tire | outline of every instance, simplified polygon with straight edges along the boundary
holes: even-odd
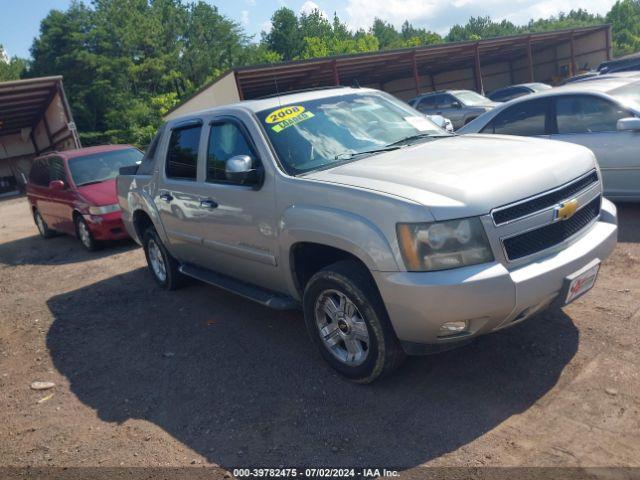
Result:
[[[185,277],[179,270],[179,264],[175,258],[169,253],[156,232],[155,228],[150,227],[143,233],[143,246],[149,269],[154,279],[159,286],[166,290],[175,290],[183,285]]]
[[[370,383],[396,369],[404,361],[405,356],[391,325],[384,305],[377,289],[366,268],[352,260],[337,262],[324,268],[311,277],[305,288],[303,299],[304,316],[307,329],[312,341],[318,348],[322,356],[332,368],[351,380],[360,383]]]
[[[38,229],[39,233],[42,238],[47,239],[52,238],[56,232],[48,227],[48,226],[37,210],[34,210],[33,214],[34,220]]]
[[[82,245],[90,252],[98,250],[100,245],[94,238],[85,220],[78,214],[75,219],[75,226],[76,234]]]

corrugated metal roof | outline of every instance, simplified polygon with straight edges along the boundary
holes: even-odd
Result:
[[[573,39],[577,40],[600,30],[609,34],[610,24],[596,26],[519,35],[507,36],[468,42],[456,42],[385,51],[345,55],[237,68],[226,72],[214,81],[205,85],[179,105],[185,103],[227,75],[233,72],[242,99],[252,99],[278,92],[338,84],[350,85],[355,82],[364,86],[412,76],[415,70],[419,75],[435,75],[444,71],[468,67],[473,64],[476,54],[480,56],[483,65],[504,61],[514,61],[527,56],[527,50],[530,44],[533,53]]]
[[[57,93],[62,91],[62,76],[52,76],[5,82],[0,83],[0,136],[8,135],[19,132],[22,128],[34,127],[38,122]]]

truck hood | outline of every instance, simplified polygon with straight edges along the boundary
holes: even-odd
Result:
[[[305,178],[377,191],[404,198],[428,207],[436,220],[456,218],[486,214],[494,208],[549,190],[569,181],[595,168],[596,164],[594,155],[586,148],[562,142],[511,136],[489,135],[467,135],[438,139],[388,152],[378,154],[337,167],[305,175]]]
[[[99,183],[83,186],[77,188],[82,197],[90,204],[94,206],[103,206],[118,203],[116,189],[116,178]]]

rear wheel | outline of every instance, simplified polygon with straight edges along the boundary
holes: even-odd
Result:
[[[336,370],[353,381],[361,383],[369,383],[392,371],[400,365],[405,357],[389,321],[387,313],[376,287],[366,269],[355,261],[348,260],[335,263],[321,270],[310,279],[305,289],[303,301],[305,321],[309,333],[324,359]]]
[[[99,248],[99,244],[94,238],[85,220],[79,215],[77,215],[75,221],[76,234],[79,239],[84,247],[89,251],[94,251]]]
[[[179,270],[179,265],[177,261],[167,250],[160,239],[156,231],[153,227],[149,227],[145,232],[143,236],[143,245],[149,269],[158,285],[167,290],[173,290],[179,288],[184,282],[184,276]]]
[[[35,210],[33,214],[36,225],[41,236],[46,239],[53,237],[55,234],[54,230],[50,229],[40,214],[38,210]]]

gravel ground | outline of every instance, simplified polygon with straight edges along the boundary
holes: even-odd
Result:
[[[61,236],[46,241],[37,236],[25,198],[0,201],[0,466],[270,466],[387,466],[405,470],[420,466],[640,466],[640,206],[620,205],[620,244],[603,266],[595,289],[564,310],[549,311],[517,327],[484,337],[464,348],[434,356],[409,359],[395,375],[369,386],[351,385],[332,372],[312,349],[299,312],[275,312],[198,282],[172,293],[157,289],[145,267],[143,251],[128,241],[91,254],[84,251],[76,239]],[[29,387],[33,381],[55,382],[55,387],[37,392]]]

